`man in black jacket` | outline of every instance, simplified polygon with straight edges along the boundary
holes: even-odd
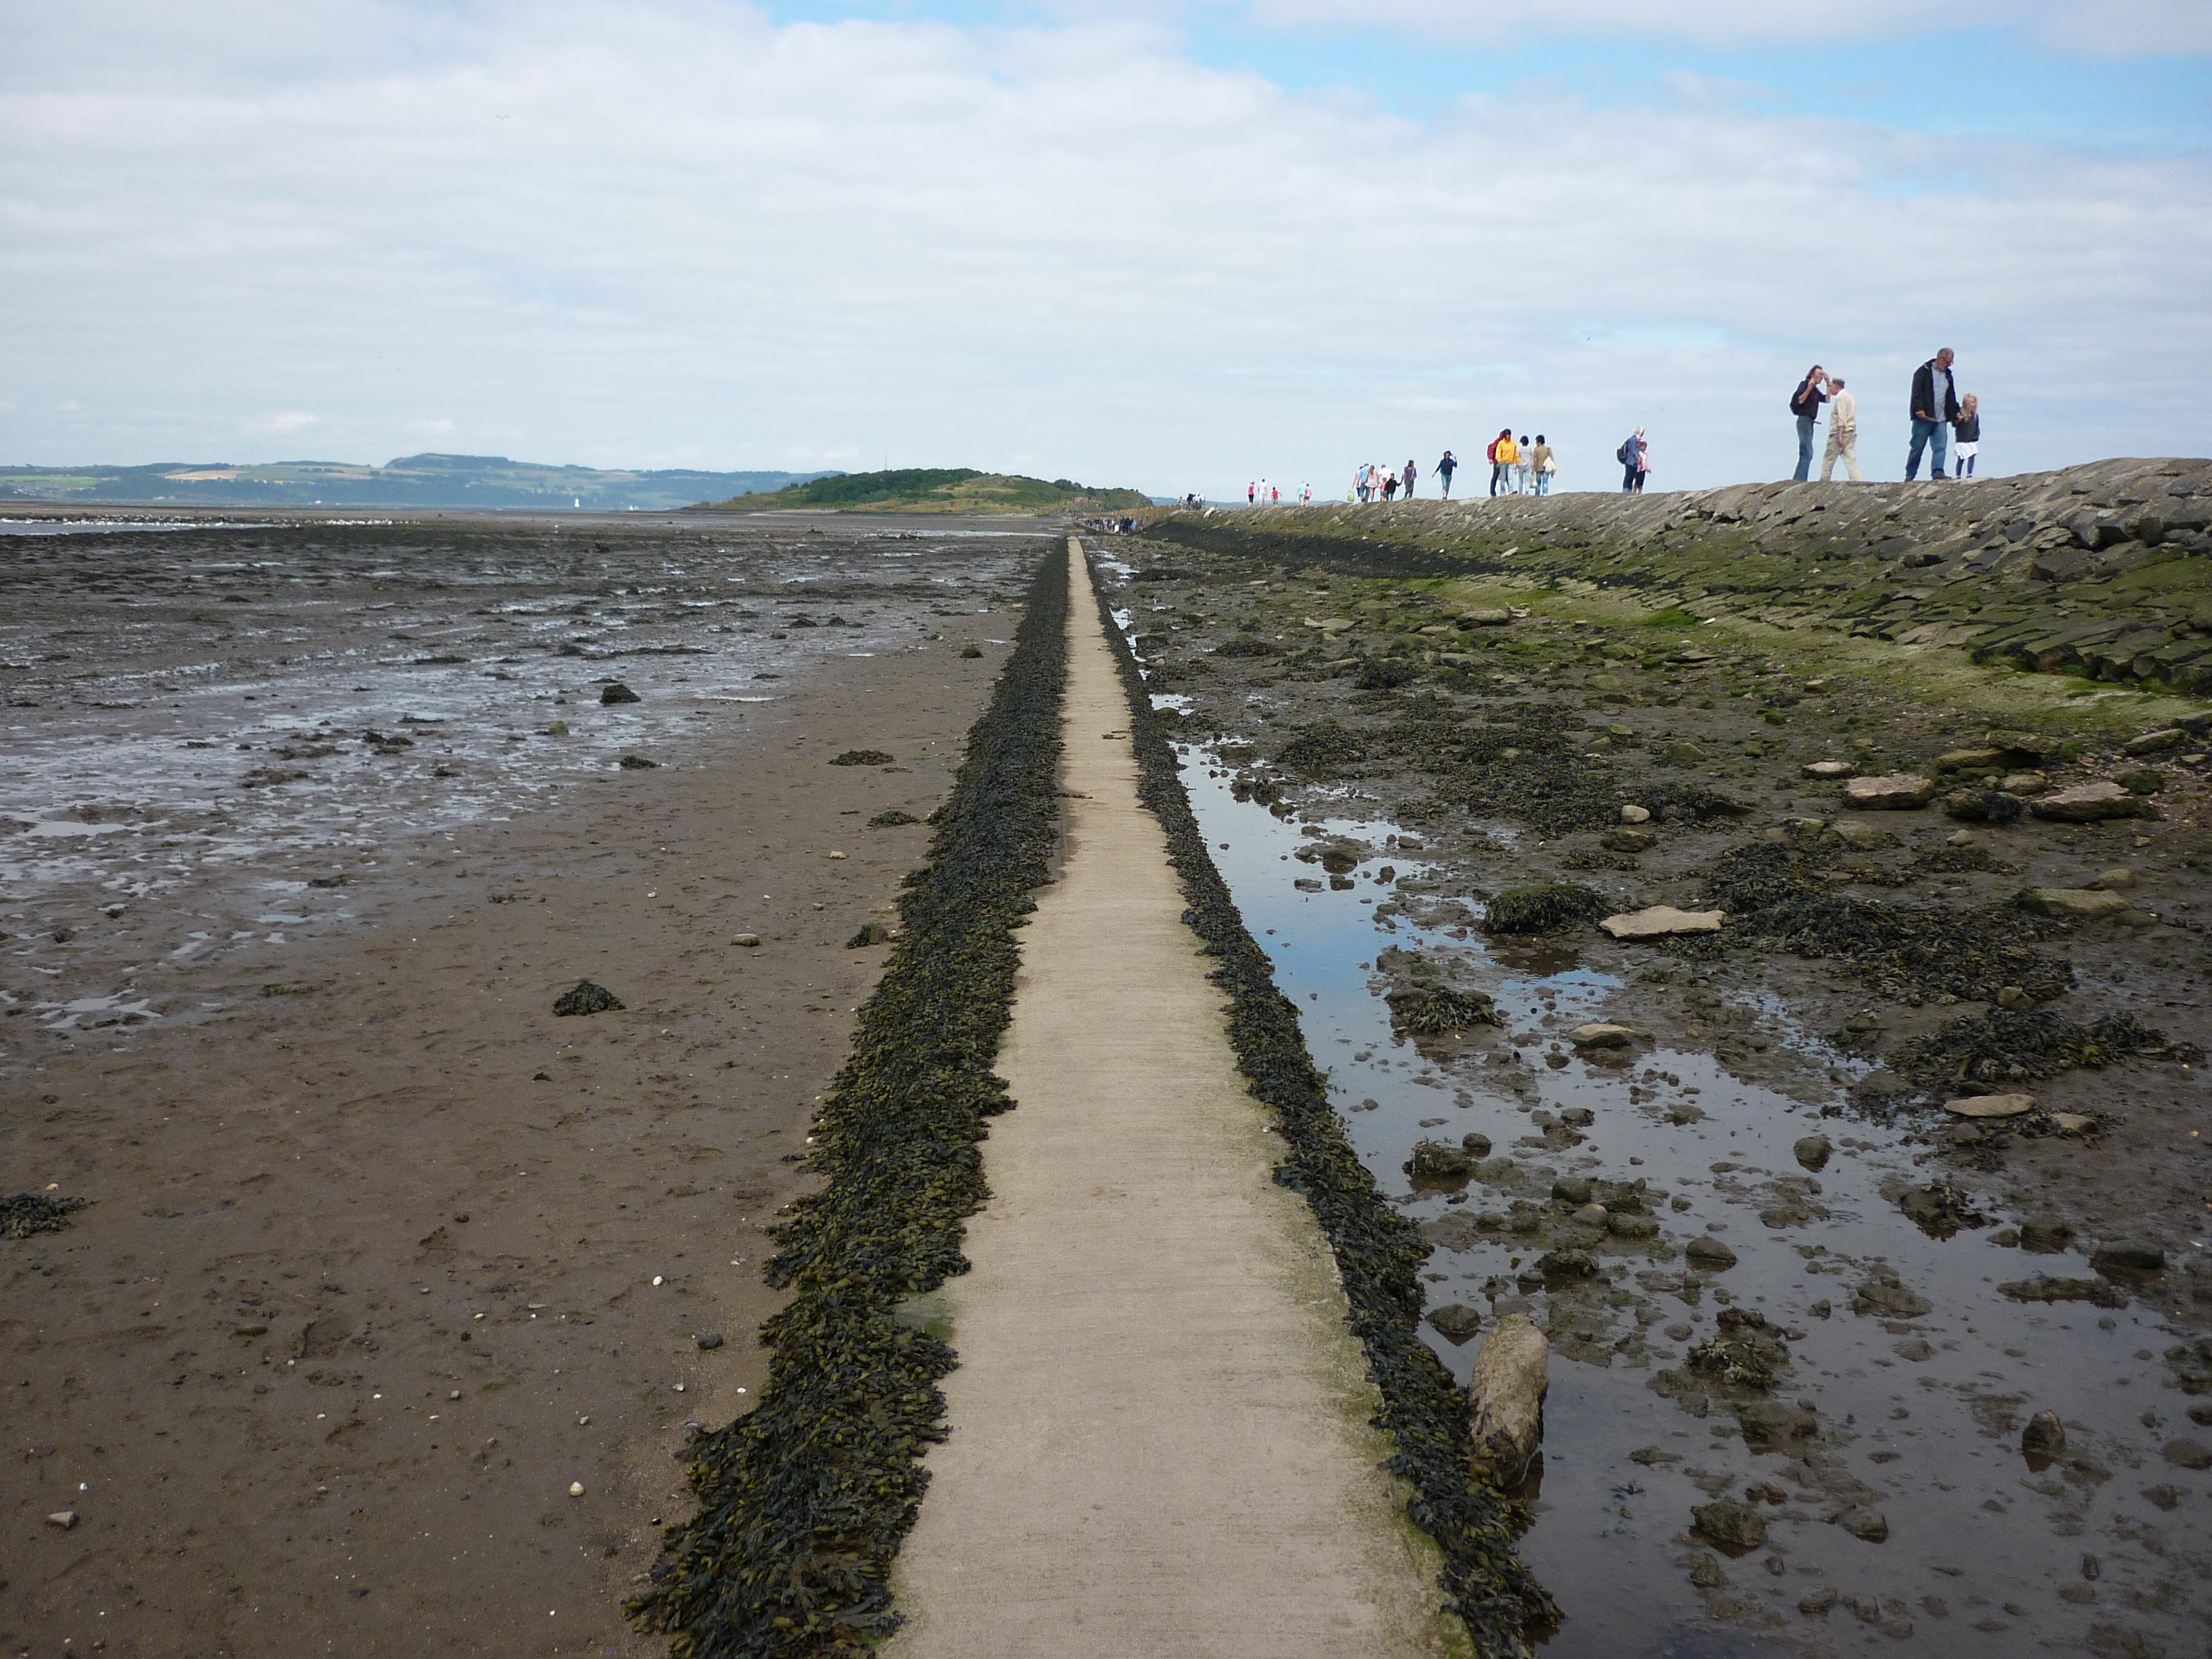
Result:
[[[1914,481],[1924,449],[1932,448],[1931,480],[1946,478],[1949,428],[1960,419],[1961,410],[1951,372],[1955,353],[1947,346],[1916,370],[1911,390],[1911,436],[1905,477],[1907,481]]]
[[[1799,483],[1809,480],[1814,450],[1814,434],[1822,403],[1826,399],[1823,367],[1815,363],[1791,396],[1789,407],[1796,418],[1798,437],[1798,458],[1794,479]]]

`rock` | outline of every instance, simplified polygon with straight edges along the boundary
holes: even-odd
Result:
[[[1548,1341],[1527,1315],[1511,1314],[1500,1320],[1485,1340],[1475,1359],[1470,1386],[1472,1436],[1476,1444],[1488,1450],[1496,1462],[1500,1485],[1517,1485],[1542,1439],[1542,1404],[1548,1388]]]
[[[1601,1230],[1605,1228],[1609,1218],[1609,1212],[1601,1205],[1592,1203],[1583,1206],[1572,1212],[1572,1219],[1579,1224]]]
[[[1839,1592],[1833,1586],[1826,1586],[1803,1595],[1798,1604],[1798,1610],[1802,1615],[1808,1617],[1826,1617],[1835,1607],[1839,1598]]]
[[[1745,1504],[1734,1499],[1722,1499],[1692,1509],[1694,1531],[1721,1548],[1741,1553],[1759,1547],[1766,1542],[1767,1532],[1764,1519]]]
[[[657,769],[659,763],[633,753],[626,753],[619,758],[618,764],[621,769],[629,770]]]
[[[1817,1170],[1823,1167],[1832,1152],[1832,1144],[1825,1135],[1812,1135],[1802,1138],[1793,1144],[1793,1154],[1801,1165],[1809,1170]]]
[[[1999,768],[2005,763],[2008,751],[2001,748],[1991,746],[1954,750],[1939,756],[1934,763],[1935,769],[1940,773],[1969,770],[1989,770]]]
[[[2168,781],[2167,774],[2154,769],[2136,769],[2116,774],[2114,780],[2135,796],[2148,796],[2159,793]]]
[[[2036,1217],[2025,1219],[2020,1224],[2021,1248],[2033,1253],[2055,1253],[2068,1248],[2075,1235],[2072,1227],[2063,1220],[2049,1217]]]
[[[1925,805],[1935,795],[1936,787],[1931,779],[1917,775],[1896,774],[1869,777],[1855,777],[1845,781],[1842,795],[1846,805],[1862,810],[1910,810]]]
[[[572,1481],[568,1490],[568,1495],[574,1498],[579,1498],[584,1495],[586,1488],[581,1481]]]
[[[2025,1093],[2007,1093],[1960,1097],[1944,1102],[1944,1109],[1960,1116],[1974,1119],[2000,1119],[2022,1115],[2034,1109],[2034,1097]]]
[[[71,1510],[64,1510],[47,1514],[45,1518],[47,1523],[65,1531],[71,1529],[77,1524],[79,1518],[78,1513]]]
[[[752,933],[740,933],[733,936],[731,942],[733,946],[749,949],[758,948],[762,943],[761,936]]]
[[[2037,1413],[2029,1421],[2022,1431],[2021,1444],[2022,1452],[2045,1455],[2055,1455],[2065,1450],[2066,1437],[2063,1424],[2056,1413],[2046,1409]]]
[[[1699,1555],[1692,1564],[1689,1575],[1692,1586],[1701,1590],[1717,1590],[1726,1588],[1728,1580],[1724,1571],[1717,1561],[1709,1555]]]
[[[2000,988],[1996,1000],[1997,1005],[2001,1009],[2014,1012],[2024,1011],[2032,1006],[2033,1000],[2022,988],[2016,986],[2006,986]]]
[[[1651,814],[1649,809],[1638,805],[1626,804],[1620,807],[1620,817],[1624,824],[1634,826],[1648,823],[1650,819]]]
[[[2054,1111],[2048,1114],[2048,1120],[2056,1132],[2063,1135],[2079,1137],[2094,1132],[2099,1127],[2095,1117],[2082,1114]]]
[[[1599,922],[1600,928],[1617,940],[1646,939],[1686,933],[1716,933],[1722,929],[1725,912],[1719,911],[1688,912],[1667,905],[1657,905],[1636,912],[1607,916]]]
[[[1854,1291],[1853,1310],[1857,1315],[1890,1319],[1913,1319],[1931,1312],[1931,1304],[1903,1285],[1893,1270],[1878,1264],[1869,1270],[1869,1277]]]
[[[980,647],[971,643],[963,647],[957,654],[963,659],[980,659],[983,653]]]
[[[1514,619],[1512,611],[1509,609],[1492,607],[1476,607],[1463,611],[1461,614],[1466,621],[1475,625],[1487,627],[1509,625]]]
[[[1482,1318],[1477,1310],[1462,1304],[1453,1304],[1431,1310],[1427,1315],[1427,1322],[1455,1346],[1463,1344],[1479,1333]]]
[[[1492,1149],[1492,1144],[1490,1137],[1479,1132],[1471,1132],[1462,1136],[1462,1146],[1463,1150],[1477,1159],[1489,1158]]]
[[[1606,1225],[1607,1231],[1616,1237],[1632,1239],[1646,1239],[1657,1237],[1660,1229],[1657,1218],[1647,1214],[1612,1211],[1607,1212]]]
[[[2178,1438],[2167,1443],[2162,1449],[2162,1455],[2167,1462],[2179,1468],[2194,1470],[2212,1469],[2212,1448],[2193,1439]]]
[[[2163,1273],[2168,1264],[2163,1249],[2152,1244],[2124,1243],[2106,1247],[2091,1255],[2091,1265],[2097,1273],[2106,1277]]]
[[[1555,1179],[1551,1188],[1551,1198],[1572,1207],[1594,1201],[1595,1193],[1593,1183],[1588,1177],[1562,1176]]]
[[[1737,1258],[1735,1252],[1726,1244],[1712,1236],[1701,1234],[1691,1239],[1685,1248],[1686,1258],[1694,1265],[1713,1271],[1724,1271],[1736,1265]]]
[[[1802,1404],[1771,1400],[1741,1401],[1734,1407],[1738,1423],[1747,1442],[1758,1446],[1779,1447],[1791,1441],[1813,1438],[1820,1432],[1817,1413]]]
[[[600,702],[603,706],[616,706],[642,702],[641,696],[624,684],[617,682],[606,684],[601,692]]]
[[[2087,889],[2039,888],[2023,890],[2017,900],[2021,908],[2042,915],[2077,921],[2103,920],[2134,908],[2128,899],[2115,892]]]
[[[1824,760],[1806,763],[1802,769],[1803,775],[1817,779],[1838,780],[1853,777],[1858,769],[1856,763],[1841,760]]]
[[[863,924],[846,944],[848,949],[869,948],[890,942],[894,936],[894,931],[889,924],[870,920]]]
[[[2130,756],[2150,755],[2183,747],[2190,741],[2190,734],[2180,727],[2167,727],[2147,732],[2124,744],[2124,752]]]
[[[1871,1543],[1879,1543],[1887,1540],[1889,1531],[1886,1517],[1881,1512],[1862,1505],[1852,1505],[1833,1517],[1834,1523],[1863,1540]]]
[[[720,1334],[713,1332],[695,1334],[695,1342],[699,1351],[708,1352],[719,1349],[724,1346],[725,1340]]]
[[[553,737],[565,737],[570,734],[570,728],[565,721],[556,720],[550,723],[546,730],[546,735]]]
[[[895,757],[887,752],[871,749],[856,749],[842,752],[829,760],[829,764],[839,766],[882,766],[894,763]]]
[[[556,1016],[586,1015],[623,1009],[625,1006],[606,988],[587,980],[584,980],[558,999],[552,1007]]]
[[[2131,869],[2118,867],[2100,872],[2086,885],[2089,890],[2117,891],[2133,888],[2136,884],[2136,874]]]
[[[2063,788],[2039,797],[2030,803],[2030,810],[2038,818],[2056,822],[2090,822],[2154,816],[2155,810],[2149,803],[2130,794],[2121,784],[2106,779]]]
[[[1992,730],[1984,734],[1989,745],[2003,751],[2005,764],[2021,767],[2030,767],[2040,764],[2045,756],[2045,740],[2035,733],[2020,731]]]
[[[1601,837],[1601,844],[1607,850],[1626,854],[1638,854],[1650,850],[1657,844],[1658,838],[1655,832],[1642,829],[1624,827],[1608,832]]]
[[[1569,1042],[1578,1048],[1620,1048],[1632,1046],[1636,1036],[1630,1028],[1607,1023],[1589,1023],[1575,1028],[1567,1034]]]
[[[2049,780],[2045,774],[2036,769],[2007,774],[1998,780],[1998,788],[2003,792],[2018,796],[2031,796],[2043,793],[2049,787]]]
[[[2001,825],[2016,823],[2026,814],[2027,804],[2020,798],[1999,789],[1977,788],[1948,791],[1940,803],[1942,811],[1955,820]]]
[[[1587,1251],[1572,1249],[1560,1249],[1548,1251],[1540,1256],[1534,1265],[1535,1272],[1547,1279],[1594,1278],[1599,1276],[1598,1263]]]

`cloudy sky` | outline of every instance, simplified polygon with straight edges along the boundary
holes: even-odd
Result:
[[[1910,370],[1943,343],[1985,404],[1984,460],[2007,472],[2111,454],[2212,453],[2212,4],[2204,0],[1129,0],[1107,4],[520,0],[0,0],[0,462],[383,459],[428,448],[601,465],[806,468],[958,464],[1226,496],[1258,474],[1340,496],[1357,461],[1477,456],[1502,425],[1553,438],[1569,487],[1605,488],[1624,432],[1649,429],[1656,488],[1785,476],[1795,458],[1787,393],[1815,357],[1853,381],[1871,475],[1900,476]]]

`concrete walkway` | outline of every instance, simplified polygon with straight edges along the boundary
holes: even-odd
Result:
[[[1139,805],[1125,696],[1101,627],[1075,542],[1065,764],[1066,866],[1021,936],[1024,963],[1000,1066],[1018,1106],[993,1121],[984,1162],[994,1197],[969,1227],[971,1272],[943,1291],[962,1364],[947,1382],[951,1435],[927,1460],[933,1480],[899,1560],[896,1604],[912,1620],[889,1646],[894,1659],[1345,1659],[1442,1652],[1466,1638],[1443,1609],[1434,1547],[1404,1520],[1401,1494],[1377,1466],[1387,1455],[1332,1260],[1304,1200],[1271,1182],[1279,1146],[1234,1066],[1221,992],[1207,982],[1158,822]]]

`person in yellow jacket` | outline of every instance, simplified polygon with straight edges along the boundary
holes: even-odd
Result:
[[[1518,448],[1510,427],[1502,430],[1490,447],[1489,457],[1492,463],[1490,494],[1493,498],[1510,488],[1510,482],[1518,455]]]

